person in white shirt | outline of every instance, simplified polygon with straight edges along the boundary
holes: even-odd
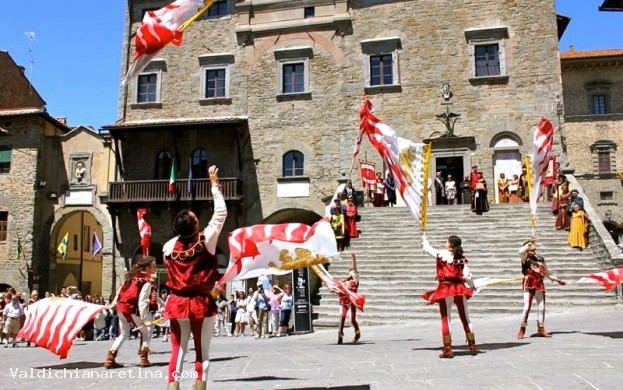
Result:
[[[4,327],[4,333],[6,334],[7,340],[5,347],[6,349],[11,342],[13,348],[17,346],[17,341],[15,338],[20,328],[20,317],[24,315],[24,310],[23,306],[20,302],[21,295],[15,294],[11,296],[11,300],[5,307],[3,311]]]

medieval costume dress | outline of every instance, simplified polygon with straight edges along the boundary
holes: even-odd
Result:
[[[550,274],[542,256],[537,256],[534,252],[534,245],[530,242],[526,242],[519,250],[519,254],[522,266],[522,272],[524,276],[523,282],[524,300],[524,306],[522,316],[522,320],[518,336],[519,340],[523,338],[527,327],[527,322],[533,299],[536,298],[537,306],[538,310],[537,315],[537,321],[538,337],[551,337],[551,335],[545,331],[544,327],[545,311],[545,291],[544,278],[547,277],[553,281],[563,284],[562,280]]]
[[[559,209],[555,223],[555,228],[559,230],[563,229],[568,230],[570,229],[570,219],[569,215],[566,210],[569,203],[571,193],[569,192],[568,185],[562,185],[557,191],[555,196],[558,198],[558,209]]]
[[[505,203],[509,203],[510,196],[509,187],[510,183],[508,179],[501,177],[497,180],[498,189],[499,203],[501,204]]]
[[[586,240],[588,229],[588,219],[586,213],[582,209],[578,210],[574,210],[572,213],[570,225],[570,230],[568,238],[568,242],[571,247],[580,249],[581,250],[587,247],[587,238]]]
[[[346,208],[345,217],[346,233],[349,238],[358,238],[358,234],[357,221],[356,223],[358,213],[357,208],[354,203],[354,201],[351,197],[348,201]]]
[[[471,210],[477,214],[481,214],[489,211],[489,205],[487,197],[487,187],[486,182],[481,176],[476,185],[473,192],[472,199]]]
[[[465,257],[455,259],[453,253],[447,249],[437,250],[431,246],[427,240],[423,240],[422,245],[425,252],[436,258],[436,278],[438,282],[437,290],[426,292],[421,296],[430,304],[439,303],[440,312],[442,323],[442,335],[444,348],[444,352],[440,355],[441,358],[454,357],[451,347],[450,312],[453,302],[456,306],[467,338],[470,353],[475,355],[476,351],[475,338],[472,325],[468,313],[467,301],[473,294],[473,283],[471,274],[467,265],[468,261]]]
[[[356,319],[356,311],[357,309],[354,303],[352,303],[348,296],[344,294],[339,294],[340,314],[340,318],[338,334],[338,344],[342,344],[343,340],[345,320],[349,310],[350,310],[350,319],[352,327],[355,331],[355,335],[352,341],[357,342],[360,338],[361,334],[359,326]],[[344,286],[349,290],[356,293],[358,291],[359,283],[359,274],[357,271],[351,270],[348,277],[343,282]]]
[[[346,226],[345,221],[344,214],[342,214],[341,209],[336,209],[334,214],[331,217],[330,221],[336,240],[339,251],[343,251],[345,246],[344,242],[346,235]]]
[[[176,237],[167,242],[163,248],[168,278],[166,285],[170,291],[165,310],[165,316],[170,319],[172,351],[169,363],[168,378],[170,389],[179,389],[179,373],[183,373],[182,366],[190,335],[192,333],[194,340],[196,358],[194,362],[196,373],[196,389],[205,389],[206,385],[209,365],[209,350],[214,327],[214,323],[218,310],[211,293],[219,277],[217,258],[215,254],[218,237],[227,218],[227,208],[222,194],[217,184],[212,184],[211,190],[214,201],[214,213],[208,225],[202,232],[197,232],[193,237]]]

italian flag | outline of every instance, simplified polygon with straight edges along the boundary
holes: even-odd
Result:
[[[169,187],[168,188],[169,193],[175,193],[175,186],[176,176],[174,163],[172,163],[170,175]]]

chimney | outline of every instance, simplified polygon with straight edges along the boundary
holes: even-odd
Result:
[[[575,49],[573,44],[572,44],[570,45],[569,46],[569,53],[571,53],[575,52]]]
[[[60,117],[56,118],[57,121],[63,125],[67,125],[67,117]]]
[[[25,67],[20,65],[18,65],[18,68],[21,70],[22,74],[25,74]]]

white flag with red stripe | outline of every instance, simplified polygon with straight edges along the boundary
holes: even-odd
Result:
[[[127,84],[127,81],[137,76],[167,44],[172,43],[178,47],[182,42],[183,32],[178,29],[196,13],[204,4],[204,0],[178,0],[155,11],[147,11],[144,16],[142,22],[135,35],[135,48],[134,61],[130,67],[122,84]]]
[[[89,321],[106,308],[105,306],[92,304],[79,300],[74,300],[66,298],[55,297],[40,300],[28,306],[24,325],[16,337],[18,339],[22,338],[43,348],[57,355],[62,359],[66,358],[69,350],[76,335]]]
[[[373,107],[371,101],[366,99],[360,111],[360,128],[368,137],[371,143],[379,152],[385,161],[394,179],[397,189],[414,217],[422,222],[422,200],[426,189],[425,180],[425,143],[415,143],[411,141],[397,136],[396,132],[373,114]]]
[[[346,296],[359,310],[363,311],[366,299],[364,295],[350,290],[342,282],[331,275],[322,264],[320,264],[310,267],[318,276],[331,292],[339,296]]]
[[[605,287],[608,290],[612,290],[619,284],[623,281],[623,267],[606,271],[588,275],[577,280],[575,283],[598,283]]]
[[[290,223],[274,225],[262,224],[237,229],[228,235],[228,242],[230,253],[230,262],[224,276],[219,280],[218,284],[224,284],[233,280],[257,277],[267,274],[285,274],[294,269],[328,262],[330,258],[339,256],[334,233],[327,218],[323,218],[312,226],[299,223]]]
[[[554,126],[546,118],[542,118],[535,129],[533,137],[533,153],[530,165],[531,167],[531,184],[530,205],[532,214],[536,216],[537,203],[538,199],[541,195],[542,189],[542,185],[545,180],[548,166],[553,145]]]

